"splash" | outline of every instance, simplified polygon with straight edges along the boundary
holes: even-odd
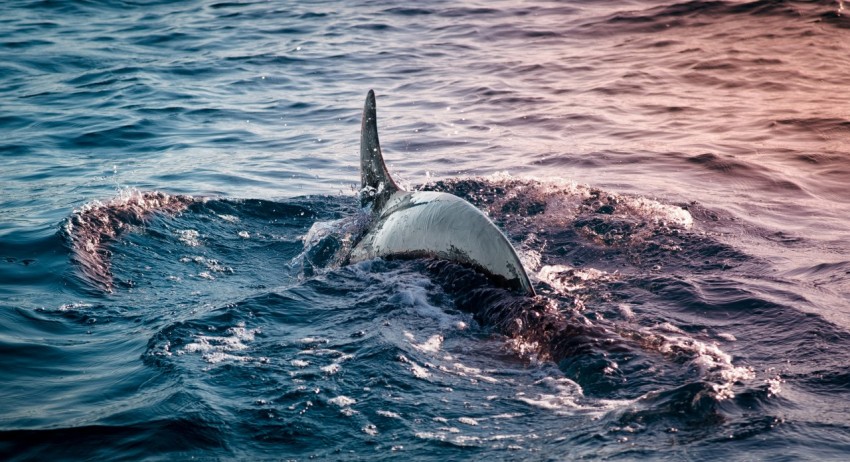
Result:
[[[516,399],[532,406],[566,415],[574,415],[578,413],[582,413],[600,416],[608,411],[632,404],[637,400],[587,400],[581,387],[575,382],[565,377],[546,377],[535,382],[535,387],[522,391],[517,392]]]
[[[290,262],[290,267],[300,267],[304,276],[309,277],[319,272],[338,267],[346,262],[349,254],[354,245],[367,228],[371,220],[371,215],[366,210],[361,210],[352,216],[336,220],[315,222],[302,238],[304,250]]]
[[[512,176],[506,173],[500,173],[487,177],[474,177],[450,179],[426,184],[422,189],[448,192],[467,199],[509,228],[520,227],[525,236],[542,229],[555,229],[576,228],[589,239],[610,246],[631,246],[645,241],[654,235],[692,229],[693,219],[688,209],[646,197],[615,193],[561,179],[539,180]]]
[[[432,261],[427,265],[435,280],[453,296],[457,307],[472,314],[479,323],[490,326],[507,338],[506,345],[521,357],[532,362],[550,361],[558,364],[565,359],[592,355],[599,351],[633,351],[637,348],[660,355],[672,364],[682,364],[709,385],[709,395],[718,401],[734,397],[733,388],[735,384],[755,379],[753,368],[734,365],[731,356],[723,351],[718,345],[698,340],[671,324],[665,323],[649,328],[634,328],[628,324],[612,323],[600,318],[594,321],[585,315],[587,294],[602,290],[600,283],[612,280],[609,275],[601,272],[549,267],[543,270],[556,287],[560,286],[563,291],[559,297],[540,295],[532,298],[521,296],[490,286],[484,277],[470,269],[446,261]],[[618,368],[616,363],[610,363],[606,369],[609,373]]]
[[[443,261],[427,261],[426,266],[435,281],[446,289],[459,308],[506,337],[506,346],[527,361],[560,363],[571,358],[607,357],[609,352],[642,350],[662,359],[666,365],[683,368],[685,376],[695,376],[709,386],[709,396],[718,401],[734,397],[733,386],[755,378],[752,369],[733,364],[732,358],[717,345],[696,339],[669,323],[652,327],[635,327],[636,317],[630,306],[621,303],[617,306],[623,322],[610,321],[593,308],[599,302],[610,302],[610,286],[623,283],[627,277],[620,274],[621,264],[658,271],[647,255],[667,263],[669,256],[680,252],[695,223],[689,207],[671,204],[652,198],[611,192],[558,179],[541,180],[513,177],[503,173],[485,178],[460,178],[426,184],[420,189],[443,191],[462,197],[485,211],[511,235],[525,236],[517,247],[530,276],[534,279],[542,296],[528,298],[495,288],[483,275],[469,268]],[[304,264],[305,276],[310,276],[314,267],[336,267],[346,262],[344,256],[369,223],[367,214],[340,220],[316,223],[304,237],[305,249],[299,258]],[[398,358],[418,379],[433,380],[435,373],[444,372],[488,382],[494,379],[455,364],[451,366],[418,362],[401,354]],[[391,302],[423,311],[426,288],[401,284]],[[438,354],[444,339],[439,335],[417,339],[413,333],[405,332],[409,344],[420,353]],[[578,249],[577,266],[568,265],[544,250],[549,244]],[[601,359],[600,374],[613,377],[621,373],[614,360]],[[551,402],[568,407],[560,394],[542,393],[536,403]],[[591,253],[593,258],[603,258],[608,272],[580,263]]]
[[[260,329],[247,329],[244,323],[239,322],[236,326],[227,329],[222,336],[203,335],[199,334],[195,336],[194,340],[186,345],[178,354],[195,353],[200,353],[205,361],[211,364],[217,364],[225,361],[238,362],[251,361],[252,357],[233,354],[249,349],[247,343],[254,341],[256,334],[260,333]]]
[[[737,383],[755,379],[755,371],[750,367],[733,365],[731,356],[720,349],[717,345],[701,341],[691,337],[667,322],[654,328],[647,328],[639,330],[627,329],[620,329],[620,335],[638,342],[646,351],[655,351],[663,355],[672,361],[682,363],[693,369],[699,375],[700,379],[706,381],[710,388],[709,392],[717,401],[734,398],[732,388]]]
[[[569,294],[578,293],[587,289],[588,284],[596,282],[608,282],[616,279],[616,276],[593,268],[582,269],[570,267],[565,265],[545,265],[537,272],[536,276],[540,281],[545,282],[560,293],[565,294]]]
[[[157,191],[151,192],[126,191],[106,203],[98,201],[92,202],[75,211],[67,220],[64,226],[64,233],[69,242],[73,260],[79,267],[85,280],[97,287],[111,293],[115,287],[111,269],[109,245],[122,235],[135,227],[143,226],[153,213],[179,213],[197,200],[191,196],[171,195]]]

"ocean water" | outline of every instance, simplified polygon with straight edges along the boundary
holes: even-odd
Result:
[[[6,460],[397,460],[845,460],[850,452],[850,20],[843,1],[705,1],[633,0],[622,2],[570,1],[404,2],[9,1],[0,6],[0,458]],[[380,136],[390,171],[404,187],[457,193],[485,211],[509,237],[523,260],[539,296],[524,298],[493,286],[472,270],[433,260],[377,260],[343,266],[335,255],[369,223],[358,202],[360,114],[367,90],[377,91]]]

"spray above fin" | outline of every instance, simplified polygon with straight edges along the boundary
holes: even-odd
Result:
[[[376,103],[373,90],[369,90],[366,99],[362,117],[360,153],[361,171],[361,188],[360,197],[362,206],[371,205],[373,211],[380,210],[392,194],[402,190],[393,180],[388,172],[383,158],[378,136],[377,126]]]

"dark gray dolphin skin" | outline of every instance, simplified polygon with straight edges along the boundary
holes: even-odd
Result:
[[[402,189],[391,179],[384,162],[378,138],[375,95],[371,89],[367,96],[362,118],[360,155],[361,159],[361,199],[363,207],[371,207],[374,216],[371,226],[354,248],[349,258],[350,263],[377,258],[408,257],[432,257],[452,261],[472,267],[486,274],[499,285],[533,296],[535,292],[514,248],[493,222],[478,209],[461,198],[447,193],[419,191],[409,192]]]

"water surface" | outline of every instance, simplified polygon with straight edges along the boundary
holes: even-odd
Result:
[[[0,6],[0,367],[0,452],[4,459],[273,459],[564,460],[842,459],[850,450],[848,353],[850,345],[850,204],[849,21],[842,1],[431,2],[418,6],[389,2],[87,2],[9,1]],[[468,270],[424,259],[339,265],[331,255],[366,218],[358,206],[360,110],[368,88],[376,89],[383,149],[393,175],[406,188],[447,191],[465,198],[489,214],[515,245],[540,296],[530,301],[493,287]]]

